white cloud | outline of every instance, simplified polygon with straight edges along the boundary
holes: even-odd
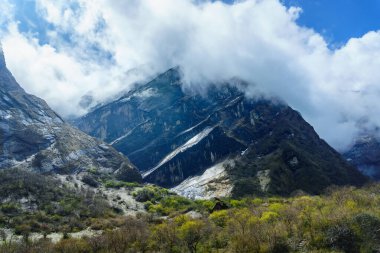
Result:
[[[286,8],[277,0],[248,0],[229,5],[218,2],[184,0],[131,0],[127,1],[111,0],[77,0],[63,1],[37,0],[37,12],[55,27],[49,33],[50,44],[41,46],[32,36],[20,33],[15,25],[9,25],[8,33],[3,39],[9,67],[28,91],[46,99],[51,106],[64,115],[85,113],[85,109],[77,109],[82,96],[90,93],[96,101],[103,101],[130,87],[131,83],[148,75],[159,72],[179,64],[185,73],[186,85],[199,89],[204,88],[205,83],[239,77],[252,83],[246,91],[249,96],[261,93],[280,97],[300,112],[330,144],[340,149],[346,147],[355,135],[364,128],[372,130],[380,126],[380,121],[377,116],[380,106],[379,98],[380,92],[380,32],[370,32],[361,38],[352,39],[340,49],[330,50],[321,35],[310,29],[298,26],[296,22],[301,10],[297,8]],[[62,39],[62,34],[70,37],[70,43]],[[144,69],[143,73],[129,70]]]

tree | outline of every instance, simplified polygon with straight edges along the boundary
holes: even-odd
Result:
[[[190,220],[186,221],[180,226],[179,231],[179,235],[188,249],[191,253],[195,253],[197,252],[197,248],[199,244],[201,241],[206,239],[208,234],[208,224],[201,220]]]
[[[161,224],[155,226],[152,234],[153,244],[154,248],[160,249],[160,251],[170,253],[174,253],[181,252],[180,250],[179,243],[178,230],[176,224],[172,221],[168,221]]]
[[[234,210],[231,217],[228,222],[228,230],[230,234],[231,238],[231,247],[234,252],[245,253],[260,252],[261,246],[260,242],[262,241],[262,229],[259,217],[257,217],[246,208]]]

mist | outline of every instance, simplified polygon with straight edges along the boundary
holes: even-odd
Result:
[[[324,37],[311,29],[299,26],[296,22],[303,10],[296,7],[287,8],[278,0],[253,0],[237,1],[231,5],[220,2],[181,0],[131,0],[127,1],[109,0],[92,1],[88,0],[53,1],[36,0],[36,11],[52,28],[47,31],[48,43],[41,43],[35,34],[22,33],[14,16],[10,14],[0,20],[4,28],[0,34],[9,68],[27,91],[43,98],[57,111],[65,117],[83,115],[95,104],[104,102],[129,90],[137,82],[144,82],[156,74],[175,66],[180,66],[184,74],[184,88],[199,91],[205,90],[210,83],[217,83],[237,77],[250,83],[244,91],[248,97],[264,96],[280,98],[301,114],[329,144],[340,150],[346,150],[358,134],[376,132],[380,124],[380,119],[377,115],[380,111],[380,31],[371,31],[359,38],[353,38],[340,48],[330,49]],[[2,9],[6,8],[12,14],[12,4],[8,3]]]

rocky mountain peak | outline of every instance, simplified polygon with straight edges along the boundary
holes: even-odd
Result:
[[[24,93],[24,91],[17,82],[11,73],[7,68],[5,59],[5,55],[1,44],[0,42],[0,89],[1,89],[5,92],[15,92],[13,91]]]
[[[236,79],[222,84],[210,84],[209,89],[200,94],[183,89],[180,71],[175,68],[157,76],[151,81],[138,87],[119,99],[97,108],[74,122],[79,129],[109,143],[119,151],[128,156],[142,173],[145,181],[167,187],[177,187],[178,192],[187,196],[222,196],[228,194],[239,196],[256,193],[269,192],[275,194],[289,194],[299,189],[314,194],[320,192],[329,185],[361,184],[366,180],[362,175],[345,161],[338,153],[319,137],[312,127],[305,121],[299,113],[276,100],[249,99],[236,88]],[[212,189],[213,193],[198,192],[204,188],[206,192]]]
[[[133,181],[137,181],[141,180],[141,176],[128,159],[120,154],[111,147],[99,141],[72,127],[59,117],[60,116],[49,107],[45,101],[24,91],[6,67],[3,50],[1,48],[0,89],[0,169],[19,168],[42,172],[55,172],[63,174],[80,173],[91,169],[103,174],[111,174],[115,175],[122,172],[123,176],[129,180]]]
[[[1,42],[0,45],[0,69],[4,68],[6,67],[5,56],[4,58],[4,53]]]

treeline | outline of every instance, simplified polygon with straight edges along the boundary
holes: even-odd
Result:
[[[33,242],[26,240],[18,243],[6,242],[0,246],[0,253],[24,252],[39,253],[57,252],[62,253],[93,253],[156,252],[245,252],[249,253],[270,252],[274,253],[299,252],[340,252],[365,253],[380,252],[380,185],[372,185],[361,189],[351,188],[331,188],[322,196],[309,196],[305,195],[288,198],[247,198],[239,200],[228,199],[209,201],[190,201],[170,194],[162,190],[155,194],[152,187],[136,192],[135,197],[146,204],[148,212],[137,216],[124,218],[123,223],[119,228],[106,230],[100,235],[95,237],[78,239],[66,238],[55,244],[46,239]],[[163,211],[167,216],[162,216]]]

